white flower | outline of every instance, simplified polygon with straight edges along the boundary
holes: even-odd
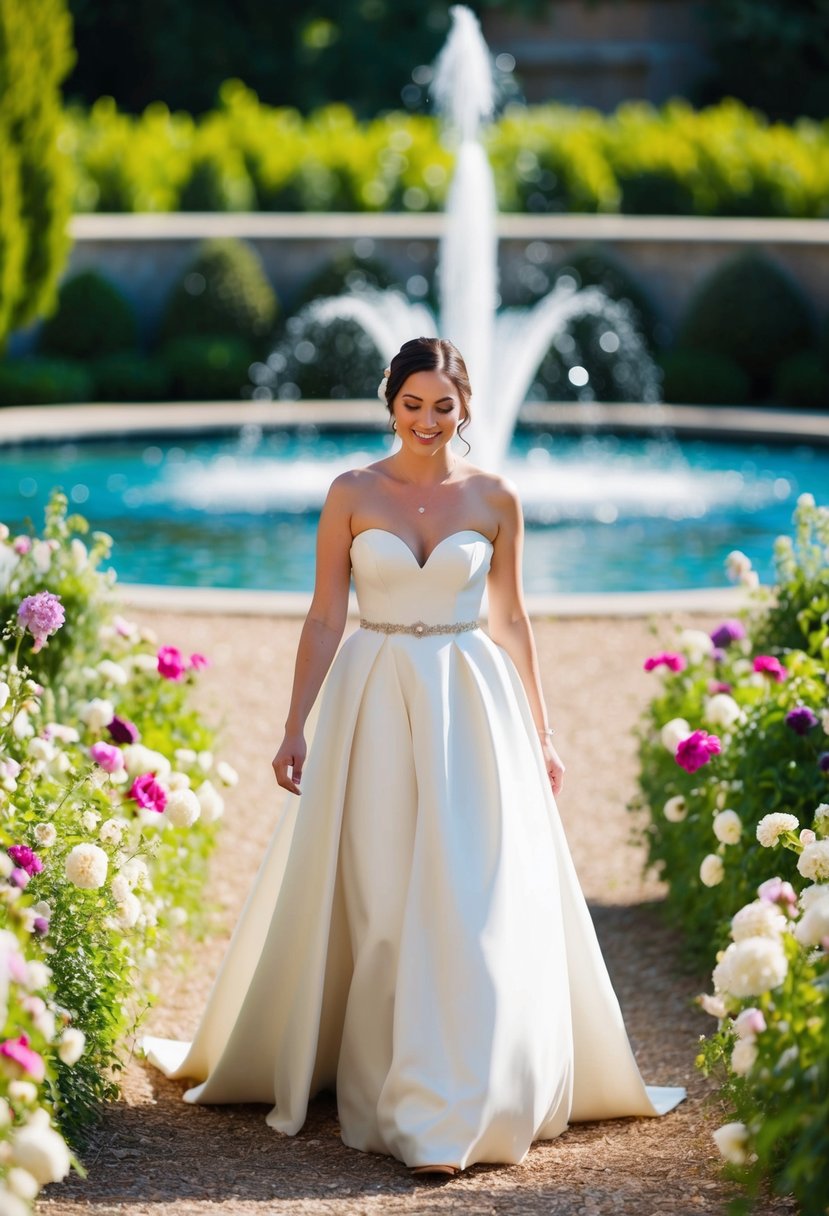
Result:
[[[158,664],[157,655],[140,652],[130,657],[130,662],[133,669],[140,671],[156,671]]]
[[[35,540],[31,549],[31,556],[39,573],[46,573],[51,563],[53,550],[48,541],[40,540]]]
[[[216,764],[215,771],[217,776],[223,784],[230,787],[238,785],[239,777],[238,773],[227,761],[221,760]]]
[[[123,902],[131,892],[132,887],[128,877],[121,873],[117,873],[110,882],[110,888],[113,898],[117,902]]]
[[[202,750],[197,755],[197,764],[203,773],[208,773],[212,767],[214,758],[212,752],[208,750]]]
[[[742,551],[736,550],[732,550],[727,556],[725,560],[726,571],[729,579],[734,580],[740,579],[742,575],[752,570],[752,564],[750,559]]]
[[[703,711],[703,716],[707,722],[716,726],[727,729],[744,718],[744,713],[736,701],[729,695],[725,693],[717,693],[706,700]]]
[[[829,834],[829,804],[821,803],[816,809],[814,813],[814,827],[818,834],[823,835]]]
[[[720,995],[702,994],[699,999],[702,1009],[710,1015],[719,1019],[724,1019],[727,1015],[725,1003]]]
[[[8,1170],[5,1181],[10,1191],[21,1199],[31,1202],[37,1195],[40,1188],[36,1179],[29,1171],[18,1166],[14,1166]]]
[[[78,712],[78,716],[89,728],[93,732],[99,732],[109,725],[116,714],[112,702],[100,698],[96,698],[81,706]]]
[[[127,673],[121,665],[111,660],[105,659],[97,664],[97,672],[104,681],[115,686],[122,686],[127,684],[129,678]]]
[[[191,779],[186,773],[178,772],[173,772],[167,780],[167,786],[172,791],[185,789],[189,789],[191,785]]]
[[[758,996],[782,984],[787,974],[788,966],[784,950],[779,940],[773,940],[767,937],[749,937],[729,945],[713,972],[713,978],[716,991],[726,993],[738,998]]]
[[[825,734],[829,735],[829,708],[828,708],[821,711],[820,715],[820,720],[822,728]]]
[[[175,827],[189,827],[198,819],[201,813],[200,799],[194,792],[188,789],[181,789],[172,791],[167,801],[164,814]]]
[[[708,887],[712,887],[718,885],[722,880],[724,876],[724,868],[722,860],[717,854],[708,854],[701,862],[699,873],[700,879],[703,884]]]
[[[74,846],[66,858],[65,873],[68,880],[80,888],[88,889],[99,888],[106,882],[108,862],[107,853],[97,845],[90,843],[81,843]]]
[[[21,709],[15,716],[12,722],[12,732],[15,738],[20,741],[34,734],[34,729],[30,721],[26,709]]]
[[[49,986],[52,975],[52,971],[50,967],[39,960],[28,960],[26,967],[26,976],[24,985],[28,991],[32,992],[45,989]]]
[[[40,737],[32,737],[29,742],[27,749],[28,753],[34,760],[48,763],[54,759],[57,753],[55,747],[50,741]]]
[[[738,579],[742,585],[750,589],[758,588],[759,584],[759,575],[754,569],[743,572]]]
[[[715,649],[713,642],[709,634],[701,630],[691,629],[685,629],[680,633],[677,645],[688,656],[690,663],[699,663]]]
[[[86,1037],[82,1030],[72,1027],[67,1027],[63,1032],[58,1044],[58,1053],[62,1061],[69,1066],[74,1065],[84,1052]]]
[[[85,831],[92,832],[96,829],[101,817],[98,813],[92,810],[86,810],[81,815],[80,820]]]
[[[673,754],[682,740],[692,733],[689,723],[685,719],[675,718],[664,724],[660,732],[660,737],[664,746]]]
[[[193,749],[185,748],[177,748],[174,753],[174,757],[177,763],[184,766],[195,764],[197,756],[197,754]]]
[[[48,902],[44,900],[40,900],[32,909],[37,916],[41,916],[46,919],[50,919],[52,914],[52,909]]]
[[[75,743],[79,741],[80,737],[79,733],[74,727],[54,722],[49,722],[46,727],[46,732],[49,738],[54,738],[66,743]]]
[[[158,776],[166,776],[171,770],[170,762],[164,755],[141,744],[137,743],[126,746],[122,750],[122,755],[125,767],[130,777],[134,777],[143,773],[151,772]]]
[[[805,888],[801,893],[799,899],[800,906],[803,911],[807,911],[811,907],[817,902],[829,897],[829,884],[819,884]]]
[[[731,1069],[738,1075],[744,1075],[748,1073],[756,1061],[758,1050],[753,1038],[741,1038],[735,1043],[731,1057]]]
[[[8,1086],[8,1094],[13,1102],[28,1105],[37,1101],[38,1095],[37,1087],[31,1082],[20,1079],[17,1079],[10,1082]]]
[[[0,709],[3,709],[10,697],[11,693],[9,685],[4,681],[0,681]]]
[[[733,809],[726,809],[716,815],[713,822],[713,830],[716,837],[720,842],[730,846],[739,842],[742,831],[742,822],[738,814]]]
[[[141,902],[131,891],[122,902],[117,905],[117,919],[119,927],[126,929],[132,928],[136,924],[141,912]]]
[[[106,843],[119,844],[122,838],[123,832],[126,826],[124,821],[114,818],[110,818],[103,822],[100,827],[98,834],[100,839]]]
[[[675,795],[667,800],[663,808],[664,817],[670,822],[680,822],[685,819],[687,812],[687,802],[683,795]]]
[[[195,791],[201,808],[201,818],[204,823],[212,823],[222,815],[224,810],[224,800],[216,788],[209,780],[205,780]]]
[[[808,947],[821,945],[825,938],[829,938],[829,900],[825,898],[816,900],[804,913],[794,929],[795,936],[801,944]]]
[[[786,813],[770,813],[763,817],[758,823],[756,831],[756,838],[763,847],[772,847],[777,844],[779,838],[783,833],[796,830],[799,825],[799,821],[794,815]]]
[[[177,906],[170,909],[169,918],[171,924],[178,927],[182,926],[188,919],[188,912],[183,908]]]
[[[808,492],[803,492],[798,497],[797,502],[797,506],[801,508],[813,508],[815,505],[815,500],[814,495]]]
[[[4,1216],[30,1216],[31,1210],[29,1203],[18,1196],[8,1187],[4,1183],[0,1183],[0,1213]]]
[[[731,919],[731,936],[735,942],[755,937],[766,937],[777,940],[786,927],[788,922],[777,906],[764,900],[756,900],[744,906]]]
[[[730,1122],[713,1132],[713,1138],[723,1158],[732,1164],[740,1165],[745,1164],[749,1161],[748,1143],[748,1129],[742,1122]]]
[[[798,859],[797,867],[800,874],[805,878],[817,883],[826,882],[829,878],[829,839],[823,839],[807,845]]]
[[[149,886],[149,872],[146,864],[142,858],[138,857],[132,857],[122,865],[120,873],[125,876],[132,889],[141,888],[145,886]]]
[[[80,572],[85,568],[88,562],[88,552],[86,547],[80,539],[76,537],[71,540],[69,548],[72,562],[76,571]]]
[[[49,823],[39,823],[35,825],[34,832],[37,843],[43,847],[49,847],[54,844],[57,838],[57,832],[53,824]]]
[[[32,1115],[27,1123],[16,1132],[11,1142],[13,1162],[32,1174],[40,1186],[63,1179],[70,1171],[70,1155],[65,1141],[49,1124],[48,1113],[41,1108]]]

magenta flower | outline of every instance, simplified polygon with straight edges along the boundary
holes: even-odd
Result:
[[[103,741],[99,741],[92,745],[89,750],[92,760],[108,773],[112,774],[123,768],[124,764],[123,756],[119,748]]]
[[[131,721],[116,715],[108,725],[107,729],[114,742],[119,743],[132,744],[138,741],[140,737],[140,733],[138,729]]]
[[[186,667],[183,656],[178,648],[171,646],[163,646],[157,651],[158,671],[164,678],[175,681],[183,679],[186,672]]]
[[[210,665],[210,661],[207,657],[200,653],[197,652],[190,655],[189,666],[191,670],[202,670],[206,668]]]
[[[721,743],[719,738],[703,730],[696,730],[678,744],[675,755],[675,760],[685,771],[692,773],[709,762],[713,755],[721,753]]]
[[[29,846],[23,845],[12,845],[7,851],[9,856],[17,865],[21,867],[31,876],[39,872],[43,869],[43,863],[41,859]]]
[[[761,655],[754,658],[753,671],[762,673],[774,678],[778,682],[784,682],[788,675],[787,670],[776,657],[768,655]]]
[[[45,1064],[43,1059],[39,1054],[29,1047],[29,1037],[24,1034],[15,1039],[8,1039],[0,1044],[0,1055],[11,1060],[38,1082],[43,1081],[45,1076]]]
[[[818,719],[814,712],[807,706],[797,706],[788,712],[785,716],[786,725],[798,735],[804,736],[817,725]]]
[[[664,665],[674,672],[681,672],[687,665],[687,659],[681,654],[673,652],[663,652],[646,659],[643,665],[645,671],[649,671],[653,670],[660,666]]]
[[[35,639],[33,653],[39,652],[47,642],[48,636],[56,632],[65,621],[65,613],[59,596],[47,591],[43,591],[31,596],[25,597],[18,608],[18,619],[20,624],[32,634]]]
[[[135,778],[129,791],[129,796],[135,800],[141,808],[153,810],[159,813],[163,812],[166,806],[167,796],[166,790],[156,779],[155,774],[148,772]]]
[[[728,619],[709,635],[716,648],[726,648],[735,641],[743,639],[747,634],[741,621],[737,619]]]

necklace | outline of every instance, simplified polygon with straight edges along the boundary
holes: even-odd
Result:
[[[454,465],[446,477],[436,482],[427,498],[416,506],[417,511],[421,514],[425,513],[427,508],[439,487],[447,483],[451,478],[454,471]],[[413,485],[418,484],[407,480],[404,484]]]

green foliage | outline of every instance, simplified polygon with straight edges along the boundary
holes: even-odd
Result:
[[[288,321],[283,335],[256,380],[274,397],[282,399],[342,399],[375,397],[382,373],[383,359],[371,339],[357,322],[350,320],[322,323],[300,314]]]
[[[663,397],[666,402],[677,404],[695,404],[710,405],[743,404],[750,400],[751,390],[749,378],[735,360],[727,356],[703,350],[688,350],[678,349],[661,355],[660,362],[663,373]]]
[[[129,352],[118,352],[93,360],[89,366],[94,385],[95,400],[116,402],[121,401],[149,402],[162,401],[170,395],[170,373],[167,363],[159,356],[150,356]]]
[[[137,328],[134,309],[123,293],[104,276],[93,270],[87,270],[70,277],[60,286],[57,310],[43,325],[38,337],[38,348],[46,354],[73,359],[86,359],[132,349],[136,346]]]
[[[253,248],[243,241],[230,238],[204,242],[174,288],[167,305],[161,329],[162,342],[176,339],[212,336],[237,339],[256,350],[265,345],[273,330],[277,309],[276,296],[265,274],[260,258]]]
[[[3,201],[0,207],[0,262],[10,259],[0,274],[0,348],[11,330],[27,324],[49,309],[69,245],[67,232],[72,190],[72,165],[60,146],[59,135],[63,123],[59,87],[73,64],[71,24],[65,0],[0,0],[0,166],[3,176]]]
[[[92,379],[84,366],[76,361],[30,357],[5,360],[0,365],[0,405],[32,405],[89,401],[93,394]]]
[[[761,396],[768,392],[775,368],[786,358],[812,346],[815,340],[815,323],[809,302],[791,276],[763,254],[750,252],[735,255],[718,266],[700,286],[689,305],[677,339],[680,347],[724,356],[734,360],[750,379],[753,395]]]
[[[163,348],[162,357],[168,369],[173,396],[178,399],[191,400],[234,400],[243,396],[243,390],[250,384],[249,369],[254,357],[252,348],[239,338],[216,337],[205,336],[175,339]]]
[[[829,372],[817,351],[802,351],[783,360],[775,370],[772,392],[773,398],[788,406],[799,408],[824,410],[829,408]]]
[[[352,249],[346,248],[333,256],[304,282],[300,294],[295,302],[297,309],[317,299],[341,295],[346,292],[387,289],[400,286],[387,264],[381,259],[371,256],[361,256]]]

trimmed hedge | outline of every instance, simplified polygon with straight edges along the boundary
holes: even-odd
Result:
[[[43,324],[38,337],[38,349],[45,354],[74,359],[89,359],[134,348],[137,340],[137,327],[134,309],[122,292],[103,275],[91,270],[82,272],[66,280],[59,290],[57,311]]]
[[[161,342],[193,337],[216,337],[237,339],[256,349],[266,342],[272,333],[277,312],[277,298],[266,276],[259,256],[250,244],[234,239],[215,239],[203,243],[191,263],[182,274],[169,299],[161,327]]]

